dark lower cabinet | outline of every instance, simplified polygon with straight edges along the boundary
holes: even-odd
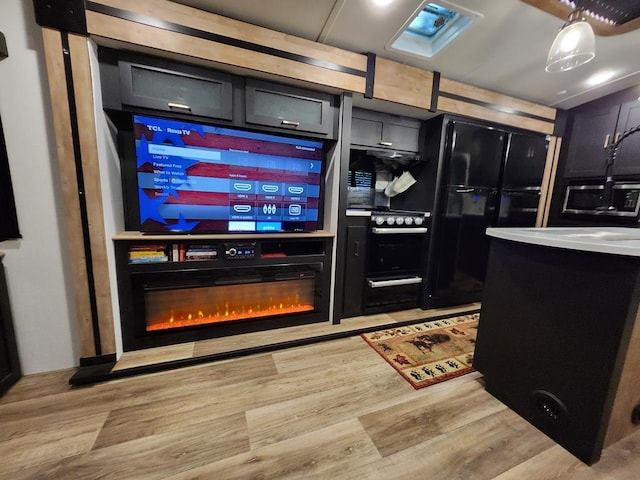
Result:
[[[0,396],[7,392],[21,377],[21,370],[19,362],[17,348],[13,326],[6,281],[2,259],[4,254],[0,253]]]
[[[493,238],[491,248],[473,366],[484,375],[487,391],[587,464],[597,462],[603,448],[640,429],[640,384],[637,377],[640,360],[640,319],[638,315],[640,287],[640,257],[586,252],[513,242]]]
[[[347,228],[347,242],[345,264],[343,311],[345,316],[353,316],[362,314],[362,304],[364,289],[364,281],[366,264],[368,225],[349,225]]]

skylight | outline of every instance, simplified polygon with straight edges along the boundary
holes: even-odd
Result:
[[[472,25],[475,21],[480,19],[481,15],[462,8],[443,0],[436,3],[425,3],[421,7],[399,33],[387,48],[423,57],[431,58],[460,35],[460,33]]]
[[[428,38],[432,38],[442,30],[446,28],[448,23],[455,19],[459,14],[456,12],[430,2],[426,7],[423,8],[409,25],[405,31],[424,36]]]

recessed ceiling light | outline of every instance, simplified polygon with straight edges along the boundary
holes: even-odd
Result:
[[[557,92],[558,95],[563,95],[567,93],[567,91],[568,90],[564,89]]]
[[[373,3],[378,6],[384,6],[388,5],[394,1],[392,0],[373,0]]]
[[[595,86],[604,83],[610,79],[614,76],[615,72],[609,70],[605,71],[599,72],[595,74],[588,78],[585,82],[587,86]]]

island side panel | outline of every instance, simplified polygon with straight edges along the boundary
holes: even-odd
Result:
[[[504,403],[586,463],[590,464],[598,460],[602,448],[617,378],[616,365],[623,337],[630,321],[629,305],[635,298],[634,292],[640,258],[587,252],[527,244],[493,238],[492,242],[474,362],[475,368],[485,375],[487,390]]]

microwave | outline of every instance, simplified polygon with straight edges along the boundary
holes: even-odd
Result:
[[[628,183],[618,182],[613,185],[611,195],[611,209],[604,205],[604,199],[605,189],[604,185],[570,185],[566,187],[562,211],[563,214],[590,215],[601,215],[621,217],[630,217],[637,218],[640,211],[640,183]]]

